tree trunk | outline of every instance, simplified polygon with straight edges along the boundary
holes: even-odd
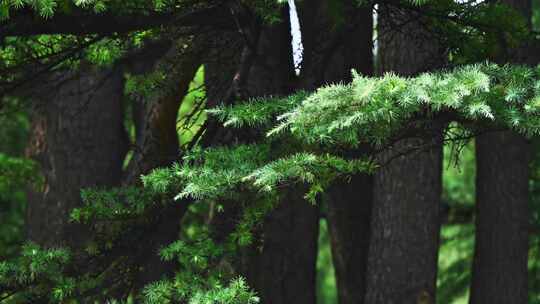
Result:
[[[358,8],[356,4],[347,1],[333,8],[330,1],[318,0],[313,0],[309,2],[299,3],[299,14],[304,50],[302,58],[302,66],[298,88],[312,91],[325,84],[350,81],[352,77],[351,69],[355,69],[360,73],[366,75],[373,75],[373,19],[371,6]]]
[[[337,286],[339,304],[358,304],[364,302],[366,287],[366,277],[368,250],[370,233],[370,222],[373,194],[373,176],[365,174],[358,174],[348,181],[339,181],[330,187],[326,193],[325,200],[327,211],[326,217],[330,239],[332,256]],[[335,48],[327,65],[327,69],[324,73],[324,82],[331,83],[340,82],[347,82],[351,80],[351,68],[365,75],[373,75],[373,20],[371,7],[358,8],[351,6],[346,8],[344,16],[348,23],[333,33]],[[357,151],[360,156],[361,151]]]
[[[372,202],[373,178],[367,175],[356,175],[348,182],[340,182],[330,188],[327,192],[328,199],[326,200],[327,212],[327,220],[331,244],[332,258],[335,270],[336,281],[338,290],[338,299],[340,304],[346,304],[363,303],[365,298],[367,261],[370,235],[370,222]]]
[[[270,303],[275,304],[286,303],[315,304],[315,289],[318,228],[318,209],[303,199],[303,191],[290,191],[284,196],[278,207],[267,215],[260,231],[256,233],[257,238],[256,245],[241,249],[241,255],[239,263],[235,265],[236,271],[246,277],[249,285],[261,296],[261,303]],[[206,76],[209,107],[221,102],[230,104],[252,97],[289,94],[294,90],[295,80],[291,49],[291,38],[286,11],[282,15],[284,21],[273,25],[264,25],[255,20],[242,30],[247,43],[238,57],[232,56],[232,62],[239,62],[233,70],[227,61],[212,62],[207,65]],[[233,142],[249,142],[252,137],[251,130],[233,130],[216,127],[214,122],[210,121],[208,125],[212,132],[206,132],[203,145],[227,145]],[[210,220],[214,238],[220,240],[232,230],[241,211],[235,205],[226,203],[225,212],[217,214]],[[237,36],[230,38],[232,45],[236,45]]]
[[[189,86],[202,62],[205,46],[205,38],[192,41],[176,40],[165,54],[160,50],[146,55],[145,61],[136,60],[133,69],[140,73],[150,73],[156,70],[166,71],[167,77],[165,85],[153,100],[132,100],[144,113],[135,113],[135,119],[139,118],[135,125],[138,126],[136,148],[132,159],[129,164],[123,181],[124,185],[140,184],[140,176],[148,173],[155,168],[169,166],[180,157],[177,123],[178,111],[183,99],[188,92]],[[172,276],[177,269],[174,262],[163,262],[158,253],[161,248],[168,245],[178,239],[181,220],[187,210],[187,202],[175,202],[167,204],[152,220],[151,231],[144,245],[136,255],[135,260],[138,270],[135,280],[135,289],[140,290],[147,284],[158,280],[164,276]]]
[[[527,294],[528,288],[527,275],[529,206],[528,205],[528,187],[530,148],[527,140],[511,131],[506,131],[486,134],[478,136],[476,143],[477,155],[477,173],[476,236],[470,303],[503,303],[507,304],[518,303],[527,303]]]
[[[368,271],[366,303],[404,304],[413,303],[435,303],[438,245],[440,227],[439,214],[441,190],[442,154],[442,124],[436,121],[423,127],[431,128],[431,134],[417,138],[400,140],[388,151],[382,153],[380,160],[383,164],[395,157],[392,161],[376,172],[374,184],[374,198],[371,223],[371,236],[368,261]],[[445,55],[431,38],[428,29],[422,27],[428,20],[386,5],[379,8],[379,60],[381,72],[393,71],[403,75],[410,75],[441,66],[445,63]],[[400,153],[414,147],[423,147],[417,152],[396,157]]]
[[[116,68],[111,70],[95,70],[83,66],[79,72],[66,72],[55,80],[56,87],[48,100],[43,102],[34,118],[30,145],[27,150],[27,154],[38,161],[46,181],[42,189],[30,189],[28,194],[27,223],[27,236],[29,240],[48,247],[66,245],[82,245],[86,236],[85,229],[80,225],[70,224],[68,215],[72,209],[81,206],[80,189],[92,187],[110,187],[119,185],[121,177],[121,168],[127,147],[127,138],[123,125],[123,109],[122,105],[123,83],[122,71]]]
[[[179,108],[183,99],[188,92],[189,86],[202,62],[204,45],[203,41],[177,41],[164,55],[157,51],[158,60],[151,60],[156,63],[146,67],[135,67],[142,73],[150,73],[156,70],[161,70],[167,74],[167,78],[164,83],[165,88],[160,88],[160,92],[156,96],[144,97],[136,98],[133,102],[137,104],[137,108],[144,113],[135,113],[136,127],[136,147],[133,157],[128,166],[123,182],[127,185],[140,183],[139,177],[155,168],[167,166],[179,158],[180,154],[177,127],[177,121]],[[184,44],[189,46],[183,48]]]
[[[404,140],[396,144],[395,152],[385,152],[382,160],[388,160],[404,149],[416,146],[432,145],[428,150],[396,158],[388,165],[378,170],[375,176],[374,197],[371,226],[371,236],[368,263],[368,282],[367,303],[435,303],[438,246],[440,224],[439,215],[442,163],[442,136],[429,139]]]
[[[524,137],[512,131],[486,133],[476,138],[477,177],[476,182],[476,221],[475,248],[470,296],[470,304],[485,303],[528,303],[528,229],[530,216],[528,191],[529,175],[529,163],[531,159],[531,146]],[[507,53],[503,60],[518,63],[530,62],[534,54],[527,46],[522,46]],[[527,0],[506,0],[502,3],[512,6],[530,21],[531,15],[531,2]]]
[[[286,304],[290,303],[307,304],[316,304],[316,270],[318,231],[318,208],[307,202],[303,197],[303,192],[298,189],[291,189],[284,195],[284,199],[277,208],[270,212],[264,222],[262,243],[263,247],[261,252],[251,251],[251,262],[247,267],[257,267],[247,271],[248,277],[258,292],[263,304]]]
[[[284,304],[288,303],[307,304],[316,304],[316,266],[318,231],[318,207],[311,205],[303,198],[304,192],[300,189],[295,189],[287,192],[283,197],[277,208],[269,213],[264,221],[261,238],[262,249],[259,253],[255,247],[250,254],[247,272],[248,280],[260,294],[262,303],[270,304]],[[284,22],[273,26],[265,26],[261,32],[258,47],[258,59],[265,62],[255,61],[250,71],[250,78],[248,84],[250,96],[283,95],[292,93],[296,80],[294,74],[294,66],[292,60],[290,27],[288,14],[284,12],[283,17]]]
[[[274,76],[256,65],[252,72],[256,75],[268,75],[256,78],[260,85],[256,86],[259,95],[272,93],[285,94],[291,91],[291,84],[297,83],[296,89],[313,89],[325,83],[351,80],[351,67],[367,75],[372,72],[372,21],[370,9],[359,10],[355,7],[345,5],[345,23],[335,27],[335,20],[331,20],[326,1],[317,1],[300,7],[301,28],[304,45],[302,70],[299,81],[289,80],[280,85],[274,79],[283,81],[284,77],[275,73],[281,71],[286,75],[292,73],[289,30],[288,26],[283,26],[281,37],[282,42],[267,43],[268,47],[264,46],[265,33],[263,31],[261,50],[271,62],[266,66],[277,66],[278,63],[289,62],[289,65],[273,71]],[[258,259],[258,267],[251,267],[247,277],[257,277],[252,280],[261,292],[263,303],[315,303],[315,286],[318,227],[318,209],[304,201],[299,190],[290,192],[276,210],[270,213],[264,224],[263,233],[263,249]],[[328,198],[330,231],[333,241],[333,253],[337,271],[341,303],[358,303],[357,299],[363,298],[369,216],[371,190],[369,177],[359,176],[354,178],[354,183],[335,185]],[[357,196],[367,197],[367,204],[358,204]],[[265,88],[274,83],[272,92]],[[359,239],[364,241],[364,246],[355,242]],[[280,47],[284,50],[275,50],[271,48]],[[272,54],[280,54],[281,58]]]

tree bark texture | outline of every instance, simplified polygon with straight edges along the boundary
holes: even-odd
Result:
[[[245,270],[249,283],[257,290],[261,297],[262,303],[270,304],[284,304],[288,303],[309,304],[316,304],[316,267],[318,232],[318,207],[312,205],[303,198],[304,192],[298,188],[294,188],[284,195],[276,208],[267,215],[264,221],[261,235],[260,248],[254,248],[248,254]],[[292,93],[295,88],[296,80],[292,59],[291,44],[291,38],[288,14],[284,12],[283,17],[284,22],[271,26],[264,26],[261,30],[257,46],[257,55],[251,67],[247,85],[250,96],[284,95]]]
[[[371,226],[371,236],[368,263],[368,282],[367,303],[434,303],[436,286],[437,260],[440,222],[439,217],[442,162],[442,137],[429,139],[405,140],[398,143],[395,151],[384,152],[383,160],[391,158],[402,149],[416,146],[433,145],[428,150],[394,158],[392,162],[378,171],[375,176],[374,187],[374,199]],[[421,302],[424,298],[428,302]]]
[[[177,127],[178,112],[183,99],[188,92],[189,86],[202,62],[205,43],[201,39],[196,41],[176,41],[165,54],[158,52],[151,61],[155,63],[148,66],[139,66],[133,67],[143,74],[159,70],[164,72],[167,76],[159,91],[149,96],[136,97],[134,101],[140,113],[134,113],[137,137],[135,144],[134,155],[127,169],[123,184],[138,184],[140,176],[155,168],[170,165],[173,161],[178,160],[180,154]]]
[[[476,141],[477,172],[476,233],[475,249],[470,299],[470,303],[503,303],[507,304],[518,303],[527,303],[527,293],[528,289],[527,275],[529,211],[528,188],[530,149],[527,140],[511,131],[503,131],[479,135]]]
[[[69,212],[81,204],[80,192],[82,188],[97,187],[112,187],[120,184],[122,164],[127,148],[127,138],[123,125],[123,109],[122,105],[123,83],[122,71],[118,69],[96,70],[84,67],[78,72],[66,72],[57,78],[51,95],[46,96],[35,113],[30,144],[27,150],[28,155],[38,161],[45,179],[43,189],[30,189],[28,195],[27,222],[27,236],[29,240],[48,247],[72,244],[81,244],[85,238],[84,228],[69,222]]]
[[[235,265],[237,271],[246,277],[250,286],[256,290],[261,299],[261,303],[298,303],[315,304],[315,294],[316,264],[318,232],[318,209],[303,199],[303,192],[295,189],[284,195],[278,206],[267,215],[260,230],[256,232],[255,244],[241,250],[240,263]],[[296,83],[291,51],[291,37],[287,13],[283,10],[283,22],[271,25],[263,24],[256,20],[242,30],[242,37],[231,37],[231,45],[237,45],[238,38],[244,46],[238,57],[231,56],[237,64],[231,67],[230,62],[211,62],[207,67],[206,79],[209,107],[222,103],[230,104],[253,97],[284,95],[292,93]],[[215,131],[206,133],[202,144],[209,145],[228,145],[235,142],[248,142],[254,137],[253,130],[232,130],[218,127],[211,121],[209,125]],[[225,212],[217,214],[211,220],[215,238],[219,240],[232,231],[241,211],[236,206],[238,202],[225,206]]]
[[[247,265],[246,273],[250,283],[255,287],[261,297],[261,303],[272,304],[301,303],[312,304],[316,303],[316,270],[318,231],[318,207],[310,204],[303,197],[303,192],[298,189],[291,189],[280,203],[278,207],[269,213],[264,222],[262,232],[262,248],[259,252],[255,247],[249,254],[249,261]]]
[[[370,9],[360,10],[347,6],[343,9],[349,19],[355,20],[354,24],[344,24],[334,27],[335,20],[331,20],[328,10],[328,3],[323,0],[301,6],[299,11],[304,49],[300,78],[296,79],[292,74],[292,68],[290,45],[290,35],[288,26],[282,26],[281,33],[265,30],[261,33],[259,52],[267,61],[260,65],[256,60],[252,72],[250,89],[255,89],[255,95],[280,94],[289,93],[293,88],[311,90],[323,84],[351,80],[351,67],[365,74],[372,73],[372,18]],[[299,190],[290,192],[277,208],[267,216],[263,230],[263,248],[258,260],[258,267],[249,267],[248,276],[262,292],[263,303],[315,303],[315,286],[318,227],[318,209],[305,202]],[[354,243],[359,237],[367,245],[370,202],[359,206],[355,196],[367,198],[371,197],[370,178],[363,175],[353,178],[354,184],[345,184],[335,185],[334,190],[329,197],[329,222],[334,241],[333,251],[338,271],[338,283],[343,303],[353,303],[356,299],[363,298],[367,247]],[[281,39],[280,43],[272,42],[271,36]],[[359,249],[346,252],[353,247]],[[348,193],[340,196],[343,191]],[[297,270],[292,270],[295,265]]]
[[[476,158],[477,166],[476,189],[476,219],[475,248],[470,295],[470,304],[489,303],[528,303],[528,228],[530,219],[528,190],[529,178],[529,165],[531,158],[531,147],[527,139],[513,131],[497,131],[480,135],[476,139]],[[506,50],[504,61],[518,63],[531,63],[536,55],[527,43],[515,49]],[[531,15],[531,0],[506,0],[502,2],[514,8],[530,21]]]
[[[400,75],[407,76],[415,75],[424,72],[442,68],[446,66],[448,56],[447,51],[444,46],[437,41],[436,34],[431,31],[431,26],[429,20],[416,13],[391,6],[392,5],[380,5],[378,11],[378,25],[377,40],[378,44],[377,53],[377,73],[381,75],[387,72],[394,72]]]
[[[436,281],[440,224],[439,220],[440,200],[442,185],[442,131],[444,126],[432,117],[426,117],[433,122],[423,124],[421,128],[431,130],[415,138],[401,139],[379,157],[383,167],[376,172],[374,180],[374,198],[371,223],[371,236],[368,261],[368,270],[366,303],[404,304],[413,303],[435,303]],[[445,53],[431,36],[429,29],[424,27],[426,19],[390,6],[380,5],[379,10],[378,50],[379,68],[381,73],[392,71],[405,76],[440,67],[445,64]],[[418,151],[402,154],[412,149]]]
[[[373,19],[371,6],[358,8],[355,3],[344,1],[336,7],[332,6],[331,1],[316,0],[299,4],[299,14],[304,50],[298,87],[307,90],[313,90],[324,84],[350,81],[352,77],[351,69],[356,69],[360,74],[369,75],[373,74]]]
[[[373,176],[365,174],[354,175],[350,180],[339,180],[327,190],[324,200],[327,212],[326,217],[331,245],[332,258],[335,271],[338,298],[339,304],[357,304],[365,302],[367,262],[370,232],[370,220],[373,196]],[[350,3],[342,7],[346,24],[340,24],[330,34],[332,38],[326,42],[327,56],[319,56],[324,67],[322,83],[348,82],[351,80],[351,68],[365,75],[373,75],[373,20],[371,7],[358,8]],[[326,7],[322,7],[326,19],[330,18]],[[362,151],[356,151],[357,156],[361,155]]]
[[[143,73],[150,73],[156,70],[164,71],[167,77],[159,93],[147,97],[136,98],[133,102],[142,113],[135,113],[135,117],[141,119],[135,123],[138,128],[133,158],[128,167],[123,181],[124,185],[140,184],[140,176],[149,173],[152,169],[171,165],[175,161],[179,159],[180,155],[177,127],[178,112],[182,101],[189,90],[189,86],[202,62],[205,48],[205,38],[189,41],[179,40],[174,42],[166,53],[158,52],[151,56],[153,64],[144,66],[148,59],[133,67]],[[145,227],[150,230],[144,244],[140,249],[135,259],[138,270],[135,280],[135,288],[140,290],[148,283],[159,280],[162,276],[172,276],[176,268],[174,262],[164,262],[158,254],[159,250],[178,239],[182,218],[187,210],[187,202],[170,202],[151,219],[152,224]]]
[[[335,272],[339,304],[364,303],[366,284],[367,262],[370,234],[370,222],[373,194],[373,177],[361,174],[352,177],[350,181],[341,181],[334,185],[328,190],[326,203],[327,211],[327,220],[331,246],[332,258]]]

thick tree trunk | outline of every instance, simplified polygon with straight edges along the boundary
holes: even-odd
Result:
[[[442,158],[442,124],[436,121],[423,127],[433,129],[421,138],[399,140],[389,151],[382,153],[380,160],[383,164],[395,157],[392,161],[382,168],[375,174],[370,246],[369,253],[366,303],[404,304],[413,303],[435,303],[438,245],[440,227],[439,214],[441,190]],[[418,16],[395,9],[389,6],[379,6],[379,60],[381,72],[393,71],[399,74],[410,75],[441,66],[445,63],[444,54],[430,36],[428,29],[422,27],[425,20]],[[397,157],[395,155],[415,147],[422,147],[419,151]]]
[[[264,304],[286,304],[290,303],[309,304],[316,304],[316,269],[318,230],[318,208],[308,203],[303,197],[303,192],[292,188],[278,207],[269,214],[264,222],[262,243],[263,247],[261,252],[251,251],[251,262],[248,267],[257,266],[252,269],[247,269],[248,278],[259,293]]]
[[[318,207],[309,204],[303,197],[304,192],[299,189],[289,191],[284,195],[278,207],[267,215],[262,228],[262,250],[258,252],[251,252],[247,272],[247,277],[261,296],[262,303],[270,304],[284,304],[288,303],[309,304],[316,304],[316,266],[318,231]],[[283,95],[291,93],[294,89],[295,79],[292,60],[290,28],[288,22],[288,14],[284,14],[284,23],[269,27],[264,27],[261,32],[258,47],[259,59],[265,62],[255,61],[251,69],[248,87],[251,96],[277,95]]]
[[[367,175],[358,175],[351,178],[350,182],[341,182],[331,187],[327,192],[327,220],[331,245],[332,255],[338,291],[338,299],[340,304],[364,303],[366,284],[367,262],[370,234],[370,221],[372,204],[373,178]]]
[[[264,303],[315,303],[315,269],[317,250],[318,224],[318,209],[308,204],[301,196],[301,191],[289,193],[277,209],[270,213],[265,222],[263,230],[263,250],[256,259],[258,267],[249,267],[248,276],[260,292]],[[354,24],[341,25],[335,31],[325,0],[300,7],[302,37],[304,44],[304,50],[301,77],[297,80],[296,88],[313,89],[325,83],[351,80],[351,67],[369,75],[372,70],[372,24],[371,11],[346,7],[347,20],[355,20]],[[333,241],[333,250],[337,271],[341,303],[360,303],[355,300],[363,298],[369,222],[369,214],[371,190],[369,177],[359,176],[354,178],[354,184],[336,184],[328,197],[330,231]],[[285,94],[289,92],[296,81],[289,76],[289,80],[283,76],[291,73],[291,61],[289,29],[284,25],[281,34],[273,33],[273,37],[281,37],[281,42],[265,41],[270,33],[263,31],[260,48],[269,60],[265,66],[255,64],[255,68],[251,71],[256,78],[254,87],[258,95],[271,94]],[[359,205],[357,197],[366,197],[367,204]],[[268,66],[276,67],[268,74]],[[290,65],[277,68],[285,62]],[[364,245],[355,242],[364,239]],[[284,49],[276,51],[276,47]]]
[[[366,276],[368,251],[370,232],[370,222],[373,194],[373,176],[364,174],[354,176],[348,181],[339,181],[328,189],[325,199],[327,213],[326,217],[331,244],[331,248],[338,292],[338,299],[340,304],[358,304],[364,302],[366,287]],[[365,75],[373,75],[373,20],[371,7],[358,8],[352,7],[346,7],[344,18],[349,21],[333,34],[335,46],[327,46],[328,49],[335,48],[324,72],[324,82],[332,83],[350,81],[352,68]]]
[[[235,265],[238,272],[247,278],[249,286],[255,289],[261,298],[261,303],[279,304],[283,303],[315,304],[315,294],[316,264],[318,231],[318,208],[311,205],[303,199],[303,191],[292,191],[284,196],[278,207],[267,215],[260,231],[256,232],[257,240],[255,245],[242,249],[239,263]],[[264,25],[254,22],[243,31],[248,41],[239,57],[231,56],[233,61],[239,63],[232,69],[229,62],[225,61],[212,62],[207,65],[206,72],[208,103],[210,107],[220,102],[231,103],[253,97],[273,95],[286,95],[294,90],[295,80],[291,49],[291,39],[287,16],[284,12],[283,23]],[[206,132],[203,145],[227,145],[233,142],[249,142],[253,135],[250,130],[229,130],[218,127],[212,121],[208,124],[212,132]],[[240,212],[234,203],[225,205],[225,212],[217,214],[210,220],[214,236],[218,241],[233,229]],[[231,37],[231,44],[236,45],[237,37]]]
[[[166,71],[167,77],[165,87],[153,100],[137,100],[133,101],[143,113],[135,113],[136,125],[138,127],[136,147],[133,157],[129,164],[123,181],[124,185],[140,184],[140,175],[149,173],[152,169],[171,165],[180,155],[177,128],[177,120],[179,108],[184,97],[188,92],[190,84],[202,62],[205,47],[204,38],[196,41],[175,41],[165,54],[159,49],[152,54],[148,54],[146,60],[139,64],[137,60],[132,68],[141,73],[150,73],[157,69]],[[179,202],[169,204],[152,219],[151,231],[143,247],[137,254],[135,262],[139,270],[135,279],[135,288],[139,290],[149,283],[158,280],[164,276],[170,276],[177,270],[174,262],[164,262],[158,254],[159,249],[177,240],[179,233],[181,220],[187,209],[186,202]],[[147,65],[149,61],[155,63]]]
[[[526,139],[510,131],[505,131],[485,134],[478,136],[476,143],[477,155],[477,178],[476,227],[476,237],[470,303],[503,303],[507,304],[518,303],[527,303],[527,292],[528,225],[529,221],[528,188],[530,149],[529,144]]]
[[[360,73],[366,75],[373,75],[373,19],[371,7],[358,8],[354,3],[345,1],[336,8],[329,1],[319,0],[314,0],[309,2],[299,3],[299,15],[304,49],[299,85],[301,89],[313,90],[327,83],[348,82],[352,79],[351,69],[355,69]]]
[[[486,133],[476,138],[477,177],[476,182],[476,223],[475,248],[470,296],[470,304],[489,303],[528,303],[528,228],[530,219],[528,189],[531,148],[527,140],[522,136],[512,131]],[[526,45],[516,49],[507,51],[503,60],[519,63],[531,62],[532,57],[536,56]],[[506,0],[502,3],[512,6],[530,21],[531,15],[531,0]]]
[[[274,95],[281,95],[289,93],[296,88],[312,89],[325,83],[350,80],[352,67],[368,75],[372,70],[372,26],[371,11],[366,9],[359,14],[357,9],[350,7],[346,14],[358,22],[343,26],[337,31],[328,31],[330,22],[325,1],[305,6],[300,13],[305,50],[301,78],[296,80],[293,74],[293,69],[288,18],[284,17],[287,23],[271,27],[264,27],[257,35],[257,49],[250,63],[248,81],[236,92],[235,97]],[[315,303],[315,269],[317,250],[318,226],[318,208],[310,205],[302,198],[302,191],[298,190],[289,193],[277,208],[267,216],[261,234],[261,252],[254,249],[247,251],[240,267],[250,283],[260,294],[263,303]],[[344,294],[355,295],[349,301],[363,297],[363,283],[358,283],[364,280],[367,246],[362,246],[360,250],[345,251],[353,247],[358,235],[366,245],[367,233],[369,204],[357,208],[356,195],[369,197],[372,189],[366,190],[364,182],[369,183],[369,178],[363,176],[355,178],[367,192],[359,194],[357,185],[335,185],[336,193],[347,189],[349,193],[344,197],[338,197],[332,206],[340,210],[332,213],[332,222],[337,226],[332,231],[336,238],[336,256],[340,255],[340,284]],[[232,229],[225,219],[221,219],[219,229]],[[246,55],[250,54],[243,51],[241,66],[246,65]],[[220,138],[226,139],[232,136],[222,131]],[[350,278],[356,279],[354,283],[348,284]],[[341,221],[346,221],[345,225],[337,225]],[[252,34],[256,32],[253,28],[248,32]],[[361,43],[355,38],[361,38]]]
[[[123,181],[125,185],[141,183],[139,179],[142,174],[146,174],[154,168],[170,165],[173,161],[178,160],[180,154],[177,127],[177,121],[179,108],[183,99],[188,92],[189,86],[202,62],[204,44],[200,41],[177,41],[166,54],[160,56],[161,52],[157,51],[158,60],[153,59],[155,63],[146,67],[135,67],[142,73],[150,73],[156,70],[162,70],[168,75],[164,83],[165,88],[160,88],[160,92],[155,96],[135,98],[134,102],[141,113],[134,113],[137,137],[133,157],[129,164]],[[178,45],[185,45],[189,46],[183,49]]]
[[[414,140],[404,140],[398,143],[394,151],[384,152],[383,161],[391,158],[404,149],[416,146],[429,145],[433,147],[428,150],[396,158],[387,166],[380,169],[375,175],[374,198],[371,226],[371,235],[368,264],[368,282],[367,303],[434,303],[436,287],[437,259],[440,223],[439,218],[439,211],[441,187],[442,155],[442,137]]]
[[[85,229],[77,225],[68,223],[70,210],[81,205],[80,191],[84,188],[95,187],[109,187],[119,185],[121,177],[121,168],[127,147],[127,139],[123,125],[123,109],[122,105],[123,83],[122,71],[118,69],[106,70],[94,70],[83,66],[78,73],[67,72],[54,81],[58,85],[48,99],[42,103],[35,115],[31,140],[27,153],[39,162],[46,181],[42,189],[33,189],[28,192],[27,225],[28,239],[44,246],[79,245],[85,240]]]

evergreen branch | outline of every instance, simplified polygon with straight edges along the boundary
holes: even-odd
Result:
[[[491,121],[493,127],[502,126],[529,135],[538,134],[540,127],[539,105],[540,85],[538,70],[519,66],[498,66],[490,64],[463,66],[452,71],[436,73],[425,73],[413,78],[399,77],[393,74],[387,74],[381,78],[372,78],[355,75],[352,83],[331,85],[319,89],[300,103],[293,109],[280,115],[278,124],[268,133],[270,137],[277,132],[286,132],[301,141],[310,144],[316,143],[326,145],[338,144],[350,147],[356,147],[363,143],[380,145],[389,139],[416,117],[431,119],[440,114],[448,113],[458,121]]]

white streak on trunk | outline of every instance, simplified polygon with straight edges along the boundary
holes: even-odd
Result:
[[[299,75],[301,70],[301,66],[303,54],[303,46],[301,38],[301,33],[299,20],[294,0],[288,0],[291,29],[292,41],[292,46],[293,60],[295,68],[296,75]]]

